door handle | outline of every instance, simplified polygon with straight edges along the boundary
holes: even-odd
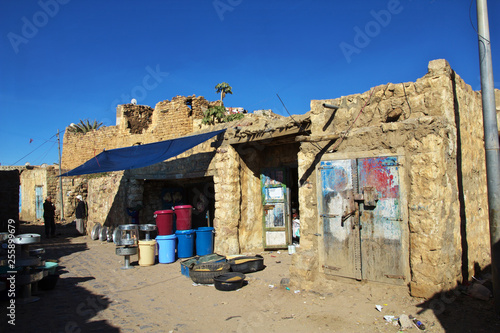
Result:
[[[357,210],[357,209],[354,210],[346,214],[341,217],[341,226],[344,227],[344,222],[350,217],[356,214]]]

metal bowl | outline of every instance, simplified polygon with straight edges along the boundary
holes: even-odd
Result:
[[[92,240],[96,240],[100,238],[99,237],[101,229],[101,224],[99,223],[95,223],[92,229],[91,234],[91,238]]]
[[[99,238],[100,241],[107,241],[107,232],[108,228],[107,226],[103,226],[100,231]]]
[[[107,242],[113,242],[113,236],[114,228],[112,227],[108,227],[107,230]]]
[[[39,243],[41,238],[42,237],[38,234],[19,234],[21,235],[17,235],[13,240],[14,243],[20,245],[32,244]]]
[[[116,228],[113,233],[113,241],[117,246],[121,245],[121,230],[118,228]]]

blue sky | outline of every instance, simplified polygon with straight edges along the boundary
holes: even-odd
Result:
[[[133,97],[141,104],[152,106],[177,95],[200,95],[210,100],[218,100],[214,85],[226,81],[233,87],[233,94],[225,98],[225,106],[242,107],[248,110],[271,109],[280,115],[288,115],[276,94],[280,96],[291,114],[302,114],[309,111],[310,100],[333,98],[362,92],[381,84],[413,81],[426,74],[428,61],[444,57],[462,78],[476,90],[480,89],[478,50],[475,2],[468,0],[299,1],[287,0],[266,1],[256,0],[154,0],[143,1],[123,0],[44,0],[36,1],[0,0],[0,103],[2,118],[0,165],[58,163],[58,154],[55,134],[81,119],[99,120],[109,127],[115,125],[116,105],[130,102]],[[495,84],[500,89],[500,22],[500,2],[491,0],[488,4]]]

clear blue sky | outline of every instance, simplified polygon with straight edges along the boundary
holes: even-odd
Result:
[[[225,106],[242,107],[248,110],[270,109],[279,114],[288,115],[276,95],[281,97],[291,114],[302,114],[309,111],[310,100],[332,98],[363,92],[378,84],[414,81],[425,74],[429,60],[445,58],[462,78],[476,90],[480,89],[477,35],[472,24],[477,28],[475,0],[469,13],[470,0],[297,1],[289,0],[151,0],[145,1],[119,0],[46,0],[36,1],[0,0],[0,102],[2,121],[0,156],[0,165],[56,163],[58,158],[55,134],[81,119],[95,119],[109,126],[115,125],[116,105],[130,102],[133,96],[142,104],[154,107],[157,102],[179,95],[200,95],[210,100],[218,100],[213,86],[224,81],[232,86],[233,94],[226,97]],[[500,2],[490,0],[488,4],[495,84],[500,89]]]

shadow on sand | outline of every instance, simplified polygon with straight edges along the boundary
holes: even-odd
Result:
[[[7,314],[13,312],[7,308],[11,302],[6,291],[2,291],[0,299],[0,332],[90,332],[94,331],[113,332],[120,332],[118,328],[99,318],[99,312],[107,308],[111,302],[105,295],[95,294],[80,286],[82,282],[94,279],[94,276],[76,277],[71,277],[65,266],[59,266],[57,272],[59,278],[54,289],[33,291],[33,295],[39,297],[38,301],[23,304],[22,288],[16,288],[16,304],[14,312],[15,326],[10,323]],[[58,261],[62,258],[71,254],[88,250],[86,243],[72,243],[71,239],[79,235],[73,225],[57,226],[56,231],[57,238],[44,239],[44,225],[32,225],[20,222],[20,233],[33,233],[42,235],[42,240],[40,244],[31,245],[30,248],[45,248],[45,254],[41,257],[48,260],[50,259]]]
[[[420,314],[426,311],[432,311],[446,332],[460,332],[483,333],[500,332],[500,316],[495,314],[493,298],[488,297],[492,290],[490,267],[486,267],[483,271],[476,271],[474,278],[470,283],[460,285],[454,289],[446,292],[437,293],[433,297],[418,305],[422,309],[418,313]],[[479,284],[481,289],[472,286],[476,285]],[[477,292],[478,289],[483,293]]]

